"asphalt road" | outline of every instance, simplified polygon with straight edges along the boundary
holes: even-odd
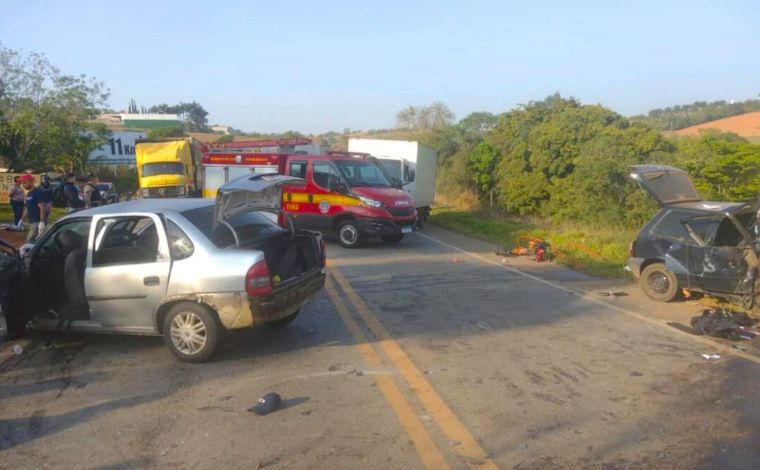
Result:
[[[74,468],[97,469],[140,468],[376,468],[665,469],[760,468],[759,358],[751,346],[745,353],[717,340],[689,335],[667,325],[665,319],[685,323],[702,308],[691,303],[658,304],[645,299],[633,283],[604,281],[545,263],[495,257],[491,246],[431,226],[392,247],[377,244],[358,250],[345,250],[333,243],[328,246],[330,274],[326,289],[289,328],[232,333],[213,361],[199,366],[175,361],[158,338],[66,335],[50,351],[40,335],[19,343],[25,348],[21,355],[12,354],[13,343],[0,344],[0,468]],[[285,408],[264,417],[245,411],[270,390],[282,394]],[[703,360],[703,353],[720,353],[721,359]]]

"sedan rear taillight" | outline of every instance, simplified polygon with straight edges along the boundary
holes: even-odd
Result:
[[[321,260],[321,267],[325,267],[326,265],[326,244],[323,237],[322,239],[320,236],[320,240]]]
[[[629,246],[629,255],[631,258],[635,257],[636,241],[632,241]]]
[[[265,260],[261,260],[249,268],[245,281],[245,287],[247,295],[251,297],[257,297],[269,295],[272,291],[272,285],[269,270]]]

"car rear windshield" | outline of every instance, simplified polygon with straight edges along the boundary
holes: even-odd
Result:
[[[183,164],[179,162],[161,162],[157,163],[147,163],[142,166],[142,171],[141,173],[142,177],[146,177],[158,175],[181,175],[185,173]]]
[[[656,172],[643,175],[651,186],[653,190],[665,204],[686,201],[698,201],[700,198],[686,172]]]
[[[228,220],[229,224],[234,228],[240,239],[241,246],[255,246],[273,236],[288,231],[276,223],[275,216],[266,212],[250,211],[238,215]],[[223,225],[219,225],[214,228],[213,220],[214,216],[214,206],[207,206],[181,212],[184,217],[194,225],[219,248],[227,248],[235,245],[235,239],[229,228]]]

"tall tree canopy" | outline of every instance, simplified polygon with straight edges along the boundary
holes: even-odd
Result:
[[[194,101],[189,103],[183,102],[172,106],[165,104],[154,105],[147,110],[151,113],[172,114],[177,114],[184,125],[186,131],[203,132],[208,131],[208,122],[207,120],[208,112],[198,103]]]
[[[397,127],[404,129],[408,129],[418,131],[425,131],[445,127],[453,122],[455,115],[445,103],[439,101],[435,101],[429,105],[420,107],[410,106],[398,112],[396,116],[397,123]]]
[[[67,75],[51,64],[44,55],[32,52],[23,53],[0,46],[0,153],[9,169],[16,171],[28,169],[39,170],[46,169],[69,170],[83,168],[89,153],[104,141],[106,130],[104,125],[92,121],[106,103],[109,92],[102,82],[84,75]]]

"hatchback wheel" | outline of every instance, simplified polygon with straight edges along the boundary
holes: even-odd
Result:
[[[646,295],[655,300],[665,302],[669,302],[675,298],[678,292],[678,284],[676,276],[667,270],[664,264],[660,263],[656,263],[646,267],[641,274],[640,284]]]
[[[338,227],[338,240],[341,245],[346,248],[355,248],[360,246],[362,241],[360,232],[357,223],[353,220],[345,220]]]
[[[203,305],[193,302],[182,302],[173,306],[164,319],[163,334],[165,342],[173,354],[183,361],[199,363],[208,360],[213,354],[216,348],[219,336],[219,326],[213,314]]]

